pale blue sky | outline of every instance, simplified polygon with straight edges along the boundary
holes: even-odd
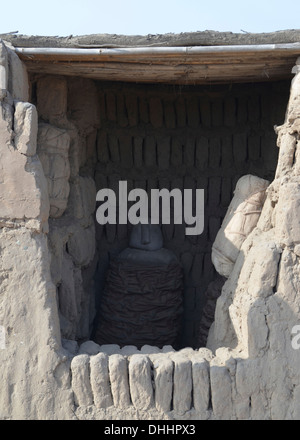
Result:
[[[93,33],[103,33],[133,35],[143,35],[173,32],[174,33],[210,30],[238,32],[244,31],[251,32],[270,32],[279,30],[300,28],[300,0],[294,0],[192,0],[59,0],[21,0],[7,1],[1,0],[1,18],[0,33],[16,31],[29,35],[55,35],[59,36],[92,34]]]

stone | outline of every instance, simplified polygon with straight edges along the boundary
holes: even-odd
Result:
[[[220,229],[213,244],[212,251],[212,261],[219,274],[226,277],[229,277],[237,257],[239,251],[245,239],[257,224],[266,196],[265,192],[269,182],[256,176],[246,175],[239,179],[235,191],[234,196],[228,208],[227,212]]]
[[[35,220],[34,227],[39,230],[46,226],[49,213],[49,198],[47,189],[47,185],[41,164],[37,156],[27,157],[14,148],[11,129],[9,125],[8,115],[3,110],[1,102],[0,121],[0,133],[2,144],[0,155],[1,168],[0,171],[0,183],[1,218],[6,219]],[[10,107],[11,117],[13,111]]]
[[[173,406],[174,410],[177,414],[182,415],[191,409],[192,399],[192,365],[190,360],[182,355],[178,354],[172,357],[174,364],[173,389]]]
[[[155,391],[155,404],[158,411],[167,412],[171,410],[171,406],[173,389],[173,372],[174,368],[172,360],[164,356],[158,356],[153,362],[154,379]]]
[[[214,414],[217,419],[224,419],[230,420],[232,416],[232,399],[231,380],[229,372],[226,366],[218,365],[218,361],[213,360],[210,366],[210,377],[211,391],[212,407]]]
[[[62,347],[66,350],[72,355],[76,355],[78,353],[78,349],[79,349],[77,341],[73,340],[70,340],[62,338]]]
[[[192,369],[193,391],[193,400],[194,408],[198,411],[203,412],[208,410],[210,401],[210,388],[209,367],[209,363],[204,358],[198,357],[196,354],[192,359]]]
[[[19,152],[27,156],[32,156],[36,154],[37,142],[38,122],[38,118],[36,109],[34,105],[18,101],[15,102],[14,125],[15,136],[14,139],[15,145]]]
[[[76,355],[72,360],[71,364],[72,378],[72,389],[74,393],[75,404],[79,406],[88,406],[93,404],[93,396],[90,381],[90,357],[86,354]]]
[[[133,404],[137,410],[147,410],[153,406],[153,391],[151,377],[151,366],[149,358],[146,355],[135,354],[131,356],[128,369],[129,373],[130,396]]]
[[[39,116],[46,122],[55,125],[59,125],[62,119],[66,118],[67,106],[67,97],[68,89],[67,82],[66,78],[57,76],[44,76],[39,78],[37,82],[37,107]]]
[[[56,218],[61,217],[67,207],[69,193],[70,187],[69,188],[70,166],[68,156],[70,141],[70,137],[67,131],[48,124],[39,124],[37,147],[37,152],[43,166],[44,172],[48,182],[48,190],[50,205],[50,217]]]
[[[6,42],[6,46],[8,55],[9,70],[8,83],[8,88],[13,99],[18,101],[29,102],[29,82],[27,70],[25,64],[20,60],[19,56],[15,53],[15,49],[13,46]]]
[[[86,354],[92,356],[96,355],[101,351],[101,347],[93,341],[89,340],[84,342],[80,345],[78,354]]]
[[[129,407],[131,403],[130,398],[127,361],[125,357],[119,354],[114,354],[109,356],[109,376],[111,385],[111,389],[113,400],[114,405],[116,408],[125,409]]]
[[[108,362],[108,355],[104,353],[98,353],[97,355],[91,356],[90,361],[90,381],[94,399],[94,403],[97,408],[106,408],[113,405],[109,379]]]

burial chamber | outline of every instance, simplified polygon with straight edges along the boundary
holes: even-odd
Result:
[[[166,77],[146,79],[140,74],[131,79],[124,72],[124,79],[89,73],[98,69],[89,64],[87,71],[78,69],[83,59],[69,60],[69,70],[64,67],[63,52],[47,53],[46,46],[36,55],[34,49],[27,59],[26,50],[12,40],[2,42],[1,51],[1,159],[1,284],[0,323],[2,331],[1,357],[3,385],[0,394],[0,414],[1,418],[162,418],[238,419],[295,418],[299,416],[299,377],[296,369],[298,353],[290,344],[293,325],[297,325],[298,239],[298,163],[299,79],[296,65],[291,87],[291,69],[262,75],[230,77],[223,70],[217,78],[196,80],[186,74],[181,80]],[[97,344],[97,330],[109,264],[129,246],[132,224],[98,224],[96,194],[103,188],[113,189],[118,196],[119,181],[126,181],[128,192],[139,187],[149,195],[152,189],[204,189],[204,228],[200,235],[185,235],[185,223],[177,224],[171,214],[170,224],[160,224],[164,247],[175,256],[183,270],[182,317],[177,343],[151,344],[146,340],[137,347],[129,341],[124,345],[117,338],[108,344]],[[237,182],[248,174],[268,181],[266,196],[257,225],[239,248],[229,274],[218,273],[212,261],[212,248],[234,195]],[[288,62],[296,64],[298,47],[294,46]],[[268,365],[271,369],[272,382],[265,374]]]

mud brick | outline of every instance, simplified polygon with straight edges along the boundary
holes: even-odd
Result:
[[[183,149],[181,141],[176,137],[174,137],[173,139],[172,137],[171,156],[171,164],[175,166],[178,166],[182,165],[183,159]]]
[[[97,170],[96,169],[95,176],[96,190],[99,191],[100,189],[107,188],[107,178],[101,171]]]
[[[167,100],[163,102],[164,116],[165,123],[166,127],[167,128],[171,129],[176,127],[176,117],[175,112],[174,105],[172,101]]]
[[[121,179],[120,175],[114,174],[112,174],[108,176],[108,188],[112,189],[115,192],[116,196],[116,200],[118,203],[119,193],[119,182],[123,179]]]
[[[276,137],[275,133],[271,132],[270,131],[269,136],[267,132],[261,139],[261,148],[262,158],[267,170],[273,171],[276,169],[276,165],[277,163],[279,150],[277,146],[276,145]]]
[[[122,165],[126,168],[132,168],[133,164],[133,152],[132,137],[133,136],[125,134],[127,135],[122,135],[119,137],[119,141],[120,153]]]
[[[121,240],[125,240],[127,237],[128,228],[126,224],[117,224],[117,235],[118,241]]]
[[[209,252],[207,253],[205,253],[204,257],[203,274],[204,278],[209,282],[213,279],[215,271],[211,260],[211,253]]]
[[[198,98],[196,97],[191,97],[189,100],[187,107],[187,122],[189,127],[196,128],[199,126],[200,122],[200,116],[198,102]]]
[[[99,120],[100,126],[101,128],[103,121],[105,121],[106,117],[106,113],[105,98],[105,94],[101,89],[98,93],[99,110],[100,118],[100,122]]]
[[[261,106],[261,121],[267,123],[265,124],[270,124],[272,120],[272,115],[274,107],[270,94],[263,93],[260,98]]]
[[[109,160],[109,152],[108,147],[107,134],[106,132],[102,130],[98,130],[97,141],[97,153],[98,161],[101,163],[106,164]]]
[[[152,97],[154,98],[150,98],[149,102],[150,120],[150,121],[154,128],[159,128],[163,126],[163,108],[162,104],[161,99],[157,97]]]
[[[119,142],[117,137],[114,135],[109,135],[108,137],[108,141],[110,156],[112,162],[120,162],[120,161]]]
[[[139,98],[138,103],[139,110],[139,114],[141,122],[145,123],[149,123],[149,112],[148,103],[146,99],[144,98]]]
[[[233,196],[232,191],[231,182],[231,178],[229,177],[224,177],[222,178],[221,197],[221,203],[223,207],[227,208],[229,205]]]
[[[133,185],[135,190],[136,189],[142,189],[146,191],[147,185],[147,184],[146,180],[134,180]]]
[[[256,93],[254,93],[249,97],[247,106],[248,108],[248,121],[251,122],[256,122],[260,120],[260,98],[258,94]]]
[[[185,101],[183,96],[179,96],[176,101],[175,104],[175,109],[177,121],[177,126],[180,127],[185,127],[186,125],[186,110]]]
[[[219,217],[211,216],[209,219],[209,240],[213,243],[219,230],[221,225],[221,222]]]
[[[156,165],[156,144],[155,140],[153,136],[147,136],[144,143],[143,154],[144,152],[144,161],[146,166],[152,166]]]
[[[184,179],[184,189],[190,189],[195,190],[196,186],[196,182],[195,178],[194,178],[190,176],[185,176]]]
[[[133,153],[134,163],[135,167],[140,168],[142,168],[143,164],[143,138],[141,137],[135,137],[133,140]]]
[[[95,147],[98,149],[98,134],[96,129],[95,129],[89,133],[86,138],[86,151],[87,163],[93,167],[94,165],[97,161],[97,155],[98,153]],[[107,142],[106,144],[106,156],[108,160],[108,151]]]
[[[247,136],[244,132],[239,134],[235,134],[233,137],[233,147],[234,163],[238,166],[246,161],[247,157]]]
[[[175,224],[174,227],[174,240],[178,243],[178,247],[179,245],[180,247],[185,240],[185,224]]]
[[[248,117],[247,98],[243,96],[244,97],[240,97],[237,101],[237,122],[240,123],[238,124],[247,122],[248,118]]]
[[[185,284],[188,284],[188,281],[190,277],[190,272],[192,267],[193,261],[193,254],[190,252],[186,252],[182,254],[180,260],[183,268],[184,276],[184,280]]]
[[[221,99],[217,99],[217,100],[212,101],[211,107],[212,121],[212,126],[214,127],[218,127],[223,125],[223,102]]]
[[[163,170],[167,170],[169,168],[170,160],[170,156],[171,138],[168,136],[164,137],[159,137],[157,140],[157,151],[158,165],[159,169]]]
[[[196,141],[194,137],[188,136],[190,137],[187,137],[184,147],[184,164],[187,166],[194,166],[195,164],[195,147]]]
[[[117,121],[120,126],[123,127],[123,128],[128,126],[128,120],[127,113],[125,105],[125,100],[123,95],[118,94],[117,99]]]
[[[210,101],[206,98],[202,98],[201,96],[200,101],[200,108],[201,124],[206,127],[210,127],[211,125],[211,105]]]
[[[108,242],[109,243],[113,243],[116,237],[117,228],[115,227],[118,225],[114,224],[110,224],[108,222],[105,226],[105,230],[106,238]]]
[[[232,136],[227,136],[221,139],[221,148],[222,152],[221,157],[221,165],[223,169],[227,169],[231,168],[234,164],[233,155],[233,140]]]
[[[184,306],[185,310],[189,311],[193,311],[195,309],[196,303],[195,298],[196,294],[196,290],[195,287],[186,287],[184,291]]]
[[[212,207],[218,207],[220,202],[221,184],[221,177],[215,176],[213,176],[209,178],[208,195],[209,206]]]
[[[227,127],[234,127],[236,123],[236,105],[235,98],[233,97],[226,97],[225,101],[224,102],[224,125]]]
[[[206,206],[208,199],[208,181],[207,177],[202,176],[198,176],[196,180],[196,188],[200,189],[204,189],[204,202]]]
[[[162,227],[161,227],[165,243],[173,239],[174,233],[174,224],[172,223],[168,224],[163,224]]]
[[[202,136],[196,140],[196,167],[201,170],[206,170],[208,166],[208,162],[209,146],[208,139]]]
[[[203,254],[201,253],[197,253],[194,257],[194,258],[191,270],[191,279],[194,287],[195,286],[196,287],[201,281],[202,274],[203,258]]]
[[[247,140],[248,144],[248,151],[249,159],[254,161],[259,159],[260,158],[261,140],[259,135],[255,134],[251,135],[249,135]]]
[[[138,103],[137,96],[136,96],[132,94],[125,96],[125,104],[127,112],[128,120],[129,125],[132,127],[137,125],[138,123]]]
[[[113,121],[116,122],[117,120],[117,114],[116,99],[115,95],[111,92],[107,92],[106,95],[106,112],[107,118],[109,121]]]
[[[212,168],[219,168],[221,163],[221,143],[219,138],[211,138],[209,142],[209,167]]]

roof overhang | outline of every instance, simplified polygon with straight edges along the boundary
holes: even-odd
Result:
[[[237,82],[247,82],[285,79],[291,77],[291,71],[300,53],[300,43],[284,44],[213,46],[172,47],[137,47],[115,48],[55,48],[43,47],[15,48],[16,52],[25,63],[29,72],[40,74],[54,74],[86,77],[98,80],[121,81],[152,83],[195,84],[203,84]]]

